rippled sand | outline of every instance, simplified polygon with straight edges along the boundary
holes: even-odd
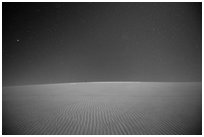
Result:
[[[202,126],[202,84],[198,82],[178,82],[176,83],[164,82],[100,82],[95,82],[91,83],[72,83],[37,85],[24,86],[4,87],[2,92],[3,110],[2,108],[3,120],[3,134],[9,134],[46,135],[63,134],[72,135],[70,134],[83,135],[138,135],[143,134],[147,135],[174,134],[201,134]]]

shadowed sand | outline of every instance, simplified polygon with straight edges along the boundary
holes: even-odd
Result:
[[[3,110],[3,126],[2,124],[3,134],[31,134],[50,135],[59,134],[96,135],[129,135],[143,134],[147,135],[172,134],[201,134],[202,126],[202,86],[201,82],[162,82],[90,82],[86,83],[68,83],[58,84],[36,85],[22,86],[4,87],[2,92]]]

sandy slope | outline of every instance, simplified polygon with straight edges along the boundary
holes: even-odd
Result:
[[[3,89],[3,134],[84,134],[138,134],[201,134],[202,124],[202,96],[201,83],[192,82],[184,83],[170,83],[148,82],[117,82],[115,83],[90,83],[68,84],[58,84],[36,85],[27,86],[5,87]]]

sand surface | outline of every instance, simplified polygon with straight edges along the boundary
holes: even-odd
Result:
[[[3,87],[2,94],[2,118],[3,122],[2,127],[3,134],[7,134],[48,135],[68,135],[72,134],[81,135],[133,135],[141,134],[149,135],[158,135],[162,134],[166,135],[173,134],[202,134],[202,86],[201,82],[179,82],[175,83],[165,82],[118,82],[108,83],[99,83],[57,84],[37,85],[23,86]]]

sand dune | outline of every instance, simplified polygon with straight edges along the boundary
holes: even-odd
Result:
[[[58,84],[36,85],[23,86],[3,87],[3,124],[2,129],[4,135],[11,134],[44,135],[117,135],[164,135],[201,134],[202,126],[202,84],[198,82],[179,82],[175,83],[148,82],[95,82],[91,83],[66,83]]]

